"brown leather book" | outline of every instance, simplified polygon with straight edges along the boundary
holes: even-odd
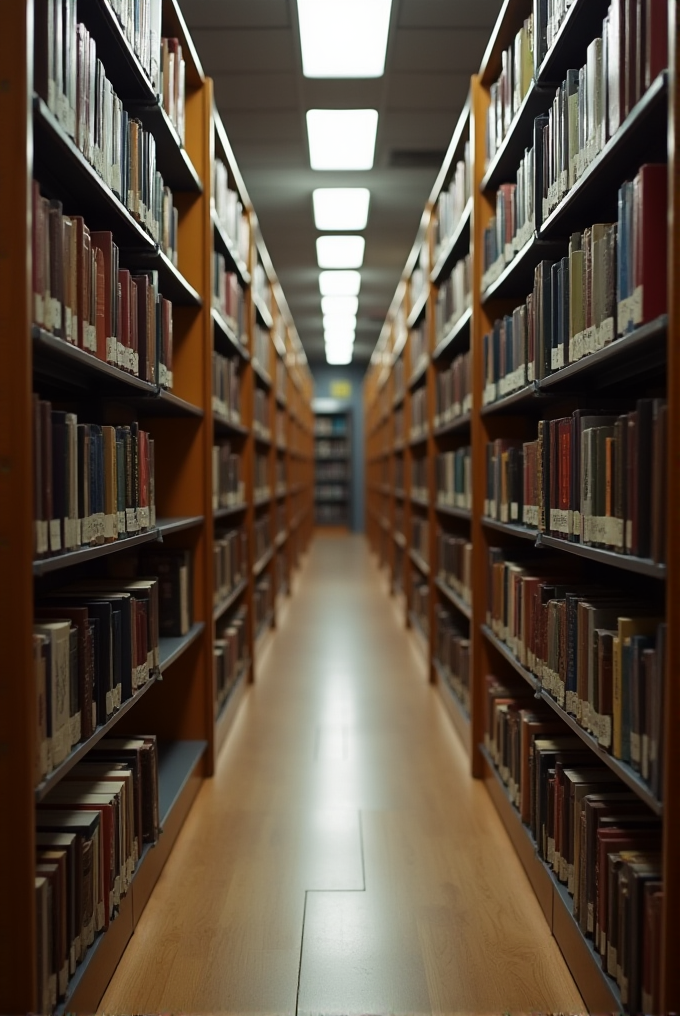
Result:
[[[117,316],[117,291],[117,248],[113,240],[113,234],[109,231],[95,231],[91,233],[91,244],[102,252],[103,259],[103,306],[105,341],[104,357],[101,356],[98,337],[98,355],[107,362],[114,365],[118,365],[115,323]],[[100,280],[98,268],[98,312],[99,310],[99,292]]]
[[[646,0],[646,28],[645,35],[646,49],[645,72],[645,88],[650,88],[655,79],[668,65],[668,5],[665,0]]]

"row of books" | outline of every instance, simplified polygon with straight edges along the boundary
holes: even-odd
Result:
[[[394,440],[397,444],[404,441],[404,425],[405,413],[403,408],[400,408],[394,411],[393,420],[393,430]]]
[[[429,500],[428,460],[425,456],[412,458],[411,467],[411,496],[422,500]]]
[[[470,142],[466,141],[463,158],[457,162],[448,188],[440,193],[437,204],[436,213],[435,260],[455,234],[463,217],[472,192]]]
[[[214,587],[213,594],[214,606],[218,607],[247,576],[248,564],[248,549],[247,534],[245,528],[241,527],[215,537],[213,547],[214,571]]]
[[[40,599],[35,606],[33,636],[34,677],[36,693],[37,752],[35,774],[36,785],[66,758],[74,746],[91,737],[96,728],[107,722],[118,708],[144,686],[159,666],[160,610],[158,577],[129,579],[106,578],[80,582]]]
[[[227,441],[213,446],[212,457],[212,476],[213,480],[212,495],[212,506],[215,511],[221,508],[230,508],[245,503],[245,484],[243,475],[242,454],[232,450],[232,446]]]
[[[348,498],[347,488],[345,484],[331,483],[316,483],[314,491],[314,496],[317,501],[332,501],[345,502]]]
[[[253,269],[252,280],[252,291],[258,302],[266,308],[271,315],[273,306],[272,299],[272,291],[263,265],[258,262]]]
[[[668,6],[656,0],[613,0],[603,24],[602,36],[594,39],[588,47],[586,64],[579,69],[571,69],[557,91],[544,128],[544,162],[542,202],[544,219],[563,200],[668,64]]]
[[[171,389],[173,384],[173,323],[172,304],[159,293],[158,273],[154,271],[133,273],[120,267],[119,250],[110,231],[91,231],[80,216],[64,216],[62,202],[42,196],[38,181],[33,181],[32,208],[32,282],[34,323],[59,338],[91,353],[100,359],[144,380]]]
[[[270,367],[270,353],[272,348],[270,332],[256,324],[253,339],[253,349],[254,359],[264,372],[268,374]]]
[[[285,491],[287,483],[286,478],[286,464],[285,459],[281,456],[277,455],[275,466],[276,484],[277,494]],[[318,473],[316,475],[318,479]]]
[[[213,306],[219,313],[243,346],[247,346],[247,322],[245,296],[237,275],[227,270],[225,257],[216,250],[213,254],[213,291],[212,296]]]
[[[216,627],[216,636],[213,648],[213,659],[216,703],[218,712],[226,702],[238,679],[242,674],[248,658],[247,639],[247,631],[248,609],[246,603],[239,606],[229,618],[219,622]]]
[[[505,686],[491,675],[486,680],[486,712],[485,745],[507,789],[509,797],[533,837],[540,858],[573,899],[573,915],[585,937],[590,938],[604,970],[617,982],[625,1013],[660,1012],[660,952],[663,891],[661,863],[661,822],[575,736],[563,727],[552,712],[533,699],[530,692]]]
[[[38,1011],[49,1014],[65,996],[68,986],[99,932],[108,928],[129,888],[145,848],[156,843],[160,832],[157,743],[154,734],[128,738],[105,738],[92,748],[84,759],[75,765],[36,807],[36,844],[35,904],[37,953],[36,960]]]
[[[287,415],[285,410],[277,408],[276,413],[276,441],[282,451],[287,442]]]
[[[663,695],[666,631],[662,607],[621,590],[582,582],[553,561],[543,564],[535,560],[510,561],[499,548],[489,548],[487,623],[524,667],[535,675],[543,689],[611,754],[637,771],[658,799],[662,797],[663,716]]]
[[[619,218],[617,223],[600,223],[571,236],[568,255],[557,262],[541,261],[535,271],[534,289],[522,306],[494,324],[494,330],[484,338],[485,380],[484,403],[488,404],[598,350],[663,314],[667,308],[665,204],[667,167],[645,164],[632,182],[624,184],[619,193]]]
[[[338,481],[347,481],[349,477],[346,463],[339,462],[335,463],[331,462],[320,465],[315,471],[315,476],[316,480],[321,482]]]
[[[219,159],[215,159],[213,170],[213,196],[215,216],[221,228],[229,239],[237,256],[247,266],[249,260],[250,240],[250,222],[237,193],[229,184],[229,173],[225,164]]]
[[[274,591],[272,582],[270,576],[265,573],[258,579],[253,592],[253,603],[255,628],[256,636],[262,633],[266,624],[269,622],[272,616],[274,607]]]
[[[443,506],[466,510],[470,510],[472,502],[472,455],[471,448],[467,446],[459,449],[438,455],[436,461],[436,479],[437,503]]]
[[[409,610],[414,616],[416,624],[424,638],[428,640],[429,634],[429,587],[427,583],[423,581],[417,581],[415,576],[419,577],[420,573],[415,573],[410,592]]]
[[[240,362],[237,356],[227,357],[213,350],[212,357],[212,403],[213,413],[222,420],[237,424],[241,422],[241,413]]]
[[[338,437],[346,437],[347,433],[347,420],[341,416],[316,416],[314,426],[314,433],[316,437],[329,437],[333,436]]]
[[[427,391],[426,387],[421,387],[412,392],[411,403],[411,416],[410,437],[413,441],[426,435],[428,431],[427,416]]]
[[[349,453],[349,443],[343,439],[335,439],[331,440],[315,440],[315,456],[317,459],[340,458],[346,458]]]
[[[285,401],[288,381],[288,375],[285,361],[279,354],[275,358],[275,380],[277,396]],[[281,343],[286,341],[281,335]]]
[[[454,590],[463,602],[470,605],[472,600],[472,545],[466,538],[453,535],[440,529],[437,534],[437,571],[439,579],[450,588]]]
[[[397,491],[404,491],[404,459],[398,457],[394,459],[394,486]],[[388,482],[386,478],[385,482]]]
[[[435,634],[434,659],[439,665],[442,675],[468,716],[470,712],[470,685],[471,645],[468,635],[461,630],[459,619],[455,619],[449,607],[438,605],[435,611]]]
[[[100,177],[132,215],[146,230],[176,267],[178,216],[170,189],[165,186],[156,161],[156,140],[139,120],[129,115],[106,75],[104,67],[97,55],[96,43],[84,25],[76,22],[76,0],[43,0],[37,5],[35,21],[35,89]]]
[[[147,530],[156,524],[154,454],[154,440],[135,423],[119,427],[80,423],[76,414],[53,409],[51,403],[33,395],[33,411],[35,555],[40,557],[113,541]]]
[[[665,506],[667,427],[667,406],[664,400],[647,398],[639,400],[629,413],[577,410],[570,417],[538,421],[538,440],[527,442],[502,439],[487,445],[487,495],[484,514],[504,522],[519,522],[557,538],[662,562],[665,556]]]
[[[493,159],[510,129],[514,118],[531,86],[534,75],[534,29],[533,16],[529,16],[511,44],[502,54],[502,69],[499,79],[490,86],[490,103],[487,115],[486,140],[486,154],[487,164]]]
[[[456,357],[448,368],[438,371],[436,377],[436,410],[434,420],[435,428],[445,425],[469,413],[472,408],[472,355],[469,351]]]
[[[161,41],[161,55],[160,68],[161,86],[158,93],[162,98],[162,104],[183,145],[186,139],[186,64],[180,39],[163,37]]]
[[[254,481],[254,495],[256,499],[268,497],[271,495],[271,488],[269,474],[269,459],[266,454],[256,453],[255,458]]]
[[[483,266],[482,291],[486,290],[496,279],[533,236],[539,223],[536,213],[536,146],[526,149],[517,171],[516,182],[501,184],[497,190],[495,211],[484,231],[483,244]],[[535,121],[535,127],[541,123],[540,118]]]
[[[439,287],[435,312],[435,326],[436,344],[442,341],[470,308],[472,304],[472,275],[471,258],[468,254],[464,259],[457,262],[448,278],[442,281]]]
[[[260,387],[256,387],[254,391],[253,408],[253,432],[260,437],[269,440],[271,436],[270,415],[271,417],[269,396],[267,391]]]
[[[260,518],[255,520],[253,527],[253,553],[255,562],[258,562],[271,548],[272,543],[271,530],[271,523],[269,514],[266,514]]]
[[[411,372],[412,375],[422,368],[428,354],[428,332],[424,322],[417,327],[412,329],[409,333],[409,341]]]
[[[427,519],[414,515],[411,521],[411,538],[410,543],[411,547],[422,559],[427,564],[429,564],[429,523]]]

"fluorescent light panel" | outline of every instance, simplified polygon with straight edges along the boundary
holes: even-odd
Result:
[[[297,0],[304,77],[312,78],[375,78],[384,74],[392,0]]]
[[[361,267],[363,263],[365,247],[365,239],[361,236],[334,235],[318,237],[316,242],[317,254],[317,261],[320,268],[325,269],[355,269]]]
[[[322,314],[326,317],[352,315],[356,316],[358,312],[358,297],[352,296],[324,296],[321,300],[321,304]]]
[[[328,364],[340,366],[350,364],[352,361],[353,351],[337,351],[326,349],[326,359]]]
[[[319,278],[320,291],[322,296],[358,296],[361,285],[361,274],[357,271],[321,271]]]
[[[370,191],[366,188],[320,188],[313,191],[313,201],[314,215],[316,228],[320,231],[338,231],[363,230],[367,226],[370,197]]]
[[[354,331],[356,328],[357,319],[355,315],[327,315],[323,317],[324,329],[327,331],[342,328]]]
[[[310,155],[310,162],[312,170],[369,170],[373,167],[378,120],[378,111],[370,109],[335,110],[331,109],[311,109],[306,114]]]

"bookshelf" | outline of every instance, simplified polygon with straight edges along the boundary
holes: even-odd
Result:
[[[624,1011],[628,1003],[577,919],[571,892],[546,861],[513,796],[511,776],[486,718],[502,715],[486,679],[491,675],[586,752],[587,765],[600,766],[650,822],[660,822],[663,907],[658,923],[659,991],[655,1011],[674,1011],[680,1000],[675,915],[680,905],[680,883],[675,862],[680,811],[674,775],[678,762],[678,635],[671,611],[680,594],[676,482],[678,389],[677,336],[677,153],[674,143],[678,131],[677,4],[668,3],[668,60],[660,56],[614,130],[599,120],[600,144],[582,154],[555,191],[547,192],[545,208],[538,198],[523,232],[518,207],[514,242],[495,263],[489,259],[489,230],[502,204],[503,185],[514,183],[528,150],[545,136],[536,133],[535,118],[548,115],[569,69],[585,66],[611,4],[576,0],[556,27],[504,124],[498,145],[487,160],[487,116],[507,51],[533,11],[531,2],[506,0],[436,182],[378,342],[365,383],[367,529],[370,543],[419,645],[426,639],[430,675],[467,749],[472,774],[486,784],[587,1006],[592,1011]],[[662,797],[632,761],[608,743],[604,728],[559,699],[564,694],[549,668],[528,663],[489,607],[493,593],[490,548],[499,548],[505,561],[531,575],[554,569],[576,594],[601,586],[667,616],[665,666],[647,674],[647,686],[658,680],[663,703]],[[668,301],[616,336],[604,318],[589,318],[584,355],[570,320],[565,332],[575,344],[540,371],[537,358],[507,358],[500,373],[488,372],[496,363],[488,335],[533,292],[538,263],[574,259],[573,235],[599,222],[616,223],[620,188],[637,175],[642,163],[668,163],[668,206],[667,245]],[[516,482],[508,468],[513,444],[525,454],[545,421],[567,420],[574,411],[636,415],[643,398],[665,398],[670,426],[659,469],[669,478],[655,493],[649,524],[667,550],[638,553],[618,535],[595,540],[556,531],[557,515],[541,529],[532,514],[514,509],[487,472],[488,455],[504,482]],[[468,254],[470,259],[446,289],[453,270]],[[422,296],[422,270],[429,274],[429,296]],[[650,17],[658,18],[665,4],[650,5]],[[532,482],[523,456],[519,475]],[[556,476],[553,460],[546,460],[546,476]],[[456,666],[443,663],[442,652],[451,653]],[[559,348],[559,329],[547,332]],[[425,335],[416,333],[424,312]]]
[[[352,486],[352,462],[351,411],[330,400],[316,399],[313,405],[315,417],[314,427],[315,447],[315,525],[320,526],[351,526]]]
[[[13,833],[1,847],[3,861],[13,873],[0,917],[0,1010],[44,1011],[37,993],[38,925],[35,900],[35,809],[106,735],[131,737],[141,730],[158,736],[159,839],[141,851],[133,876],[108,930],[99,932],[77,966],[54,1010],[95,1010],[140,917],[204,777],[210,777],[247,683],[255,679],[258,657],[255,615],[256,585],[267,579],[272,591],[264,619],[273,626],[282,595],[288,595],[313,527],[313,430],[311,374],[285,298],[260,233],[257,220],[186,25],[175,0],[162,0],[162,34],[180,42],[185,65],[184,142],[108,0],[77,6],[114,92],[155,143],[156,163],[178,212],[174,255],[106,181],[69,130],[68,116],[58,115],[37,92],[41,67],[33,62],[34,0],[13,0],[7,6],[1,49],[7,84],[0,97],[2,116],[17,145],[0,153],[4,200],[0,212],[2,234],[13,238],[13,257],[0,259],[0,281],[4,366],[1,376],[2,456],[0,514],[0,560],[3,573],[0,634],[6,668],[0,684],[0,798],[12,819]],[[190,553],[193,615],[183,635],[160,637],[157,664],[141,688],[95,725],[35,787],[34,764],[37,742],[32,634],[35,603],[72,582],[130,573],[138,555],[160,549]],[[36,178],[44,197],[62,202],[65,216],[82,216],[90,230],[110,231],[120,251],[120,266],[134,273],[156,272],[159,292],[172,303],[172,379],[162,378],[153,338],[153,380],[67,341],[33,316],[32,180]],[[80,546],[72,537],[61,552],[35,554],[32,392],[83,421],[122,426],[136,421],[154,441],[156,516],[125,536]],[[247,606],[244,643],[226,694],[218,704],[215,682],[216,642],[241,606]],[[216,598],[215,539],[241,526],[248,540],[242,575],[222,597]],[[215,505],[213,482],[214,446],[227,440],[240,455],[240,487]],[[215,170],[217,158],[241,206],[241,247],[216,214]],[[237,281],[238,319],[227,321],[214,297],[214,252],[221,253]],[[234,374],[238,419],[215,399],[214,352],[237,363]],[[256,391],[262,391],[271,418],[271,435],[255,434]],[[272,498],[260,504],[255,492],[256,456],[261,451]],[[268,533],[267,560],[255,555],[255,525],[262,520]]]

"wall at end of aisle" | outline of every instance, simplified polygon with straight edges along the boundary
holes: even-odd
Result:
[[[363,386],[365,374],[365,367],[353,364],[343,367],[334,367],[318,364],[310,364],[314,380],[314,398],[335,398],[344,403],[352,410],[352,452],[351,475],[352,498],[351,511],[351,527],[353,532],[364,532],[365,527],[364,480],[364,417]],[[342,381],[350,386],[349,396],[340,396],[343,387],[335,388]]]

